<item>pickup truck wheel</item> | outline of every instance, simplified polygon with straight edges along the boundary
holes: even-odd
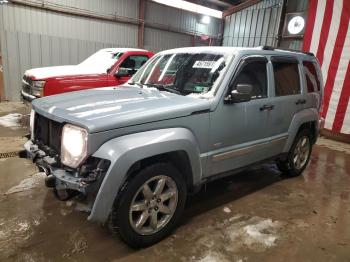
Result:
[[[300,175],[307,166],[309,161],[312,150],[311,135],[309,130],[303,128],[296,137],[289,153],[286,160],[278,160],[277,163],[278,168],[286,175],[291,177]]]
[[[149,166],[140,171],[128,181],[117,198],[114,205],[111,218],[112,229],[116,228],[121,238],[128,244],[133,247],[138,248],[148,246],[158,242],[167,236],[175,228],[179,221],[184,208],[187,193],[186,184],[178,170],[172,165],[168,163],[160,163]]]

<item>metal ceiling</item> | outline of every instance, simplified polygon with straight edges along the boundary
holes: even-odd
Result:
[[[248,0],[200,0],[196,1],[191,1],[196,3],[202,5],[215,9],[222,11],[226,10],[231,7],[234,6],[235,6],[244,2]]]

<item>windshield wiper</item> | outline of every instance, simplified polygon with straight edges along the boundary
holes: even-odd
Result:
[[[182,93],[181,92],[174,88],[170,88],[170,86],[176,87],[174,86],[176,85],[169,85],[153,84],[142,84],[148,87],[154,87],[158,89],[160,91],[165,91],[173,93],[180,95],[182,95]]]
[[[136,85],[142,88],[143,88],[143,84],[139,82],[129,82],[130,85]]]

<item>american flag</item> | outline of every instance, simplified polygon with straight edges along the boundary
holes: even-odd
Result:
[[[350,134],[350,105],[349,101],[350,91],[350,67],[349,63],[350,59],[350,0],[310,0],[307,22],[304,37],[304,43],[303,47],[304,51],[309,51],[315,54],[320,63],[322,70],[324,85],[324,98],[322,115],[325,119],[325,128],[336,133]]]

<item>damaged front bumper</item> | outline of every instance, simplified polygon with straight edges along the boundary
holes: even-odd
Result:
[[[47,176],[45,182],[47,187],[55,188],[57,190],[71,190],[76,191],[85,195],[94,192],[97,188],[96,181],[98,177],[97,174],[92,174],[85,177],[81,177],[77,171],[69,171],[62,168],[57,167],[57,162],[54,158],[49,156],[35,144],[29,139],[24,145],[25,150],[22,154],[22,157],[30,158],[36,164],[40,171],[45,172]]]
[[[23,101],[26,101],[30,103],[35,99],[37,98],[36,96],[29,94],[22,90],[21,91],[21,97]]]

